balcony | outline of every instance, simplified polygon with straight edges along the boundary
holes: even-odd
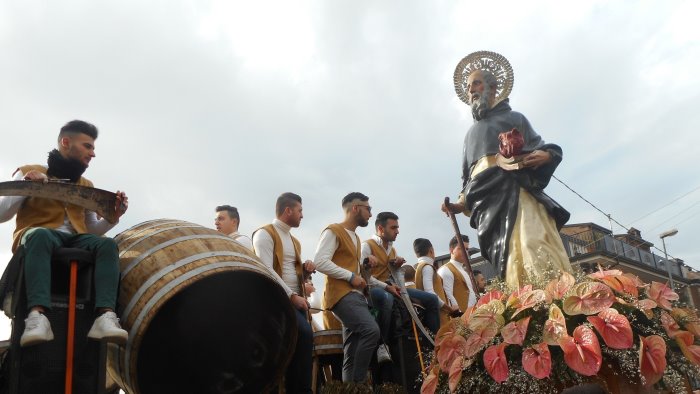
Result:
[[[663,274],[667,274],[666,261],[663,257],[639,248],[628,244],[609,235],[593,231],[587,231],[572,235],[560,234],[567,253],[572,262],[587,256],[598,254],[602,254],[610,258],[618,258],[630,263],[643,267],[654,269]],[[672,274],[680,278],[684,278],[683,271],[679,263],[673,260],[668,260]]]

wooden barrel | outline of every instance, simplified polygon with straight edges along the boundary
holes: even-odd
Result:
[[[229,237],[211,229],[183,221],[161,219],[138,224],[114,237],[119,246],[121,278],[119,301],[119,312],[123,327],[130,332],[126,346],[109,345],[108,371],[111,378],[128,393],[264,393],[280,381],[293,350],[296,339],[296,315],[283,289],[273,278],[269,270],[247,249]]]
[[[321,330],[313,333],[313,343],[314,345],[313,350],[315,355],[343,354],[343,345],[342,330]]]

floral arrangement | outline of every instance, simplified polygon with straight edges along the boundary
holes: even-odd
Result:
[[[428,375],[423,382],[421,393],[450,392],[505,392],[559,392],[564,388],[588,381],[596,381],[607,371],[630,382],[647,386],[658,385],[675,392],[685,392],[685,376],[700,376],[700,320],[695,310],[681,307],[678,303],[679,296],[665,284],[656,282],[647,285],[634,275],[600,268],[599,272],[576,278],[567,272],[538,289],[528,285],[508,295],[504,283],[498,283],[470,309],[441,328],[436,336],[436,345]]]

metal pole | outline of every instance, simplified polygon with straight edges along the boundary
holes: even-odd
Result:
[[[663,246],[665,258],[665,262],[667,269],[669,280],[669,285],[672,291],[674,290],[674,284],[670,267],[670,262],[668,259],[668,255],[666,251],[665,238],[676,235],[679,231],[676,229],[672,229],[667,231],[660,234],[659,237],[661,238]]]
[[[665,237],[661,237],[663,247],[665,256],[665,262],[667,270],[669,281],[670,288],[673,292],[674,290],[674,284],[671,271],[670,262],[668,259],[665,242]]]

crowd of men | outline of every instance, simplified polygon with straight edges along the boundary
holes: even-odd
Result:
[[[339,222],[330,224],[322,232],[313,260],[302,261],[300,244],[290,231],[299,226],[303,217],[302,198],[295,193],[283,193],[277,200],[274,221],[256,230],[251,237],[239,233],[240,216],[236,208],[228,205],[216,207],[215,228],[255,253],[277,276],[297,314],[298,335],[295,352],[288,369],[285,381],[287,392],[311,392],[313,333],[308,295],[314,290],[310,280],[311,273],[320,272],[327,276],[321,308],[327,311],[324,320],[328,325],[342,325],[344,345],[342,380],[350,382],[363,382],[367,380],[369,365],[375,354],[380,362],[392,360],[386,345],[390,337],[392,311],[401,291],[389,268],[399,268],[407,262],[392,246],[399,233],[399,217],[391,212],[380,212],[375,218],[375,235],[363,242],[354,230],[368,226],[373,211],[365,194],[354,192],[342,198],[343,216]],[[74,247],[92,251],[96,255],[95,270],[96,319],[88,334],[89,338],[124,344],[129,335],[120,325],[115,311],[119,276],[118,247],[113,239],[101,236],[115,226],[86,208],[54,200],[36,197],[0,196],[0,223],[16,217],[13,250],[23,252],[28,314],[20,341],[21,346],[30,346],[52,340],[54,336],[46,312],[51,306],[50,294],[51,256],[57,247]],[[451,261],[439,269],[433,265],[434,250],[428,239],[417,239],[414,244],[418,261],[415,286],[407,289],[409,296],[425,308],[424,324],[435,334],[448,315],[462,311],[475,302],[474,292],[463,266],[466,260],[454,240],[450,244]],[[75,119],[60,128],[56,149],[51,151],[46,165],[27,165],[18,167],[13,180],[53,181],[58,180],[90,187],[93,183],[82,176],[94,157],[98,129],[89,123]],[[129,206],[126,193],[117,191],[117,218],[124,214]],[[379,313],[372,314],[369,305]]]
[[[397,278],[392,278],[390,266],[403,267],[408,295],[425,309],[424,322],[431,332],[436,333],[441,324],[475,304],[476,300],[471,281],[464,266],[467,260],[455,237],[449,242],[450,260],[440,268],[435,265],[435,251],[431,242],[424,238],[415,239],[413,245],[417,260],[415,268],[395,252],[393,244],[399,233],[399,217],[393,212],[380,212],[375,216],[375,232],[370,239],[362,241],[356,233],[357,227],[368,227],[372,212],[368,196],[355,192],[345,196],[341,202],[344,215],[341,221],[327,225],[321,234],[313,260],[302,261],[300,243],[290,232],[299,226],[303,217],[302,197],[293,193],[284,193],[277,198],[274,221],[253,232],[252,241],[239,233],[240,216],[236,208],[226,205],[216,207],[215,225],[218,231],[229,235],[243,246],[250,249],[275,273],[297,312],[298,339],[294,355],[286,376],[286,388],[288,392],[310,392],[313,332],[307,297],[310,293],[308,279],[313,272],[320,272],[326,275],[322,309],[332,312],[332,317],[326,316],[326,327],[316,325],[316,329],[333,329],[331,319],[336,318],[342,326],[344,346],[342,369],[343,382],[366,382],[371,361],[375,354],[379,363],[392,360],[386,345],[391,337],[392,309],[400,296]],[[478,291],[483,291],[485,284],[483,276],[475,270]],[[463,239],[468,249],[469,237],[462,235]],[[376,319],[370,310],[369,304],[377,313]]]
[[[560,146],[545,143],[522,114],[511,110],[508,98],[513,82],[512,69],[505,58],[492,52],[479,51],[464,57],[454,73],[459,98],[471,106],[474,121],[465,138],[463,165],[463,190],[457,202],[443,205],[443,212],[470,214],[472,227],[477,227],[482,255],[497,267],[498,273],[510,287],[515,289],[558,272],[571,272],[571,267],[557,231],[570,215],[543,191],[563,156]],[[278,197],[274,222],[257,229],[250,238],[238,232],[240,217],[236,208],[225,205],[216,208],[216,228],[256,254],[277,276],[297,312],[298,340],[285,382],[288,392],[311,392],[311,365],[313,336],[307,296],[314,289],[307,280],[311,273],[318,271],[327,276],[323,293],[324,329],[339,324],[343,331],[342,380],[349,382],[366,382],[368,368],[374,355],[381,361],[389,359],[385,343],[389,335],[391,312],[399,296],[398,280],[391,274],[407,261],[396,254],[393,244],[399,232],[399,217],[391,212],[380,212],[375,219],[375,233],[369,240],[361,241],[355,229],[368,226],[372,214],[368,196],[354,191],[342,198],[343,217],[323,230],[312,261],[301,262],[300,242],[290,233],[303,219],[301,197],[293,193],[285,193]],[[88,337],[122,343],[128,338],[114,313],[119,277],[117,245],[111,239],[100,236],[114,226],[85,208],[37,197],[0,197],[0,223],[17,216],[13,253],[21,246],[25,253],[24,274],[29,314],[21,341],[23,347],[53,339],[50,324],[44,313],[50,306],[49,294],[52,250],[61,246],[76,247],[94,251],[97,258],[95,273],[96,319]],[[465,267],[468,257],[459,245],[461,240],[468,245],[469,239],[463,236],[449,241],[450,261],[439,268],[435,264],[435,251],[429,239],[417,238],[413,244],[418,261],[413,270],[413,283],[406,293],[425,308],[425,325],[434,333],[451,316],[458,314],[476,303],[476,292],[483,292],[484,278],[475,271],[475,290]],[[77,119],[66,124],[59,132],[57,148],[50,152],[47,165],[26,165],[18,168],[13,178],[40,181],[59,180],[85,186],[93,184],[82,176],[94,155],[97,127]],[[116,217],[127,211],[128,199],[124,193],[117,191]],[[376,318],[370,311],[369,305],[379,312]]]

